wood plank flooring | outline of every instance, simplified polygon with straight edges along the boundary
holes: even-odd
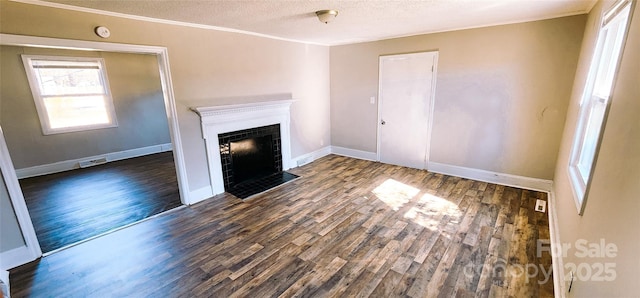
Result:
[[[544,283],[544,274],[523,274],[523,269],[533,273],[533,265],[550,271],[552,259],[546,251],[539,257],[536,253],[537,239],[549,239],[547,215],[534,211],[535,199],[547,200],[545,194],[372,162],[331,155],[291,171],[302,178],[246,201],[224,194],[191,206],[172,211],[152,219],[56,253],[11,271],[12,297],[363,297],[549,297],[553,295],[552,276]]]
[[[132,223],[181,205],[172,151],[154,154],[110,163],[102,165],[20,180],[21,188],[43,252],[48,252]]]

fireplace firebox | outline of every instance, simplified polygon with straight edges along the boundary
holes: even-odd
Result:
[[[299,176],[282,171],[282,162],[280,128],[279,124],[266,126],[225,133],[218,135],[223,178],[225,191],[243,199],[265,191],[276,186],[292,180]]]
[[[230,142],[230,149],[233,178],[234,184],[239,184],[245,181],[270,175],[277,172],[275,165],[275,160],[272,148],[272,136],[268,135],[267,136],[255,137],[233,142]]]

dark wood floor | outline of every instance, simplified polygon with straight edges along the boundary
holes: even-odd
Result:
[[[549,297],[553,295],[552,277],[545,283],[542,274],[528,276],[520,270],[530,264],[550,269],[551,261],[549,253],[536,257],[536,240],[549,238],[547,215],[533,211],[536,198],[546,200],[546,194],[332,155],[291,171],[302,178],[246,201],[224,194],[188,207],[174,210],[152,219],[59,252],[11,271],[12,297],[279,297],[301,296],[306,297],[488,297]]]
[[[135,222],[181,205],[172,151],[103,164],[97,166],[37,177],[21,179],[20,183],[35,230],[43,252],[48,252]]]

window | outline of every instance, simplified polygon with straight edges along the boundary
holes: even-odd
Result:
[[[603,130],[611,100],[611,95],[625,38],[630,11],[631,1],[627,0],[618,3],[604,15],[602,26],[599,33],[595,52],[591,64],[585,90],[581,102],[578,123],[572,148],[569,169],[569,176],[573,187],[575,200],[580,214],[584,212],[584,202]]]
[[[116,127],[117,123],[104,65],[104,60],[99,58],[54,57],[22,55],[23,61],[44,135],[112,127]]]

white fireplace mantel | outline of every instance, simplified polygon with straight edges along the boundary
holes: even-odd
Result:
[[[280,124],[282,163],[283,170],[291,169],[290,130],[290,106],[296,100],[279,100],[277,101],[271,101],[232,105],[198,107],[190,108],[199,115],[201,119],[202,131],[206,146],[207,157],[209,168],[209,176],[214,196],[224,192],[224,187],[218,135],[224,133],[276,124]]]

